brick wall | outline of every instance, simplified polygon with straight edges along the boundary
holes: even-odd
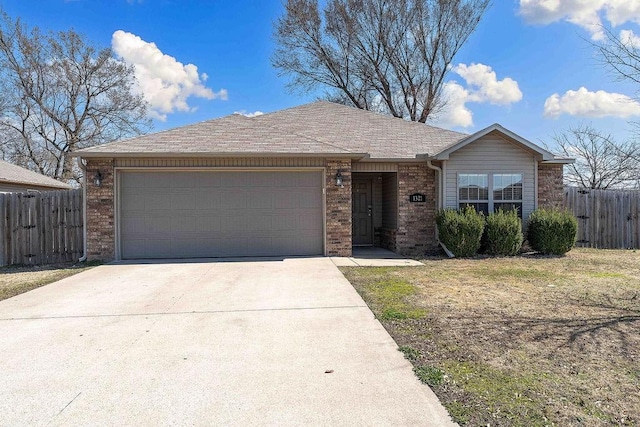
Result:
[[[396,234],[397,230],[388,228],[381,228],[380,233],[380,247],[387,249],[394,252],[397,250],[396,245]]]
[[[86,190],[87,216],[87,255],[89,260],[97,260],[110,261],[115,259],[115,230],[114,207],[114,172],[112,159],[87,159],[87,186]],[[95,185],[94,178],[99,170],[102,176],[102,183],[100,187]]]
[[[401,254],[414,256],[421,255],[436,246],[435,231],[436,197],[436,184],[435,171],[428,168],[426,164],[398,164],[398,225],[396,235],[396,250]],[[426,203],[410,203],[409,196],[414,193],[421,193],[426,195]]]
[[[352,197],[351,160],[335,160],[327,159],[325,162],[326,184],[326,251],[328,256],[352,256]],[[339,169],[343,177],[343,187],[336,186],[334,179]]]
[[[538,163],[538,208],[549,208],[554,207],[559,208],[563,207],[563,164],[550,164]]]

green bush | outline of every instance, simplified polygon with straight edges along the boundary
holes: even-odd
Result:
[[[518,253],[522,245],[523,239],[522,224],[516,210],[512,210],[504,211],[500,209],[496,212],[489,214],[486,219],[486,223],[483,238],[483,246],[487,254],[497,256],[512,256]]]
[[[439,211],[436,220],[440,241],[457,257],[469,257],[475,255],[480,247],[484,226],[484,214],[477,212],[472,206],[467,206],[463,209],[458,211],[451,209],[446,209]]]
[[[551,209],[539,209],[530,214],[527,235],[528,240],[533,250],[546,254],[562,255],[570,250],[575,244],[577,232],[577,220],[571,212],[565,210]]]

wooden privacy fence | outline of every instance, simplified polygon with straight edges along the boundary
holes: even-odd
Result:
[[[564,191],[564,203],[566,208],[573,212],[578,220],[578,229],[577,246],[597,248],[618,249],[635,249],[640,248],[640,191],[626,190],[600,190],[584,189],[573,187],[566,187]]]
[[[25,264],[44,264],[73,261],[79,259],[83,254],[83,214],[81,189],[59,191],[0,194],[0,234],[2,238],[0,242],[0,265]]]

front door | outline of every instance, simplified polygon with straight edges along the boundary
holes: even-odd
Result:
[[[373,245],[372,198],[372,184],[371,180],[354,180],[352,190],[352,233],[353,245]]]

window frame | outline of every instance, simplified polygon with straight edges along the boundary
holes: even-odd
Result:
[[[489,213],[495,212],[495,204],[520,204],[519,217],[523,220],[524,214],[525,174],[524,172],[499,171],[485,172],[487,171],[479,172],[471,171],[469,172],[457,172],[456,177],[456,206],[459,210],[462,203],[468,204],[473,206],[482,203],[487,203]],[[522,189],[521,194],[522,198],[518,200],[514,199],[510,200],[494,200],[494,175],[521,175]],[[483,175],[487,176],[488,195],[488,199],[484,200],[471,200],[473,199],[463,200],[460,199],[460,191],[461,175]]]

